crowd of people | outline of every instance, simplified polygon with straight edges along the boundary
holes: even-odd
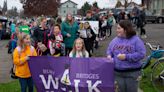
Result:
[[[30,23],[27,23],[27,20],[22,20],[18,23],[15,24],[13,20],[10,25],[11,34],[11,38],[8,45],[9,49],[8,48],[8,53],[12,53],[13,57],[13,61],[15,69],[15,74],[19,79],[19,80],[21,87],[21,92],[26,92],[26,89],[28,86],[29,92],[33,92],[33,84],[34,86],[32,79],[28,65],[27,61],[29,60],[29,56],[52,56],[57,57],[62,56],[77,57],[81,57],[81,58],[85,57],[89,57],[93,56],[91,51],[94,47],[94,43],[96,36],[92,29],[91,28],[89,22],[85,22],[84,25],[84,30],[86,30],[87,37],[83,37],[79,32],[79,26],[78,21],[74,20],[72,15],[71,14],[67,14],[65,21],[62,21],[60,17],[58,17],[56,21],[53,19],[47,20],[47,18],[43,16],[37,20],[33,19],[32,19]]]
[[[57,55],[64,56],[69,55],[69,54],[72,49],[74,41],[79,37],[83,39],[85,44],[86,49],[91,57],[94,49],[94,48],[98,49],[98,42],[99,40],[103,40],[107,37],[111,36],[112,32],[112,26],[116,23],[113,23],[115,20],[111,12],[106,16],[100,16],[98,20],[94,17],[91,11],[87,11],[84,25],[83,30],[86,30],[86,37],[83,36],[79,31],[80,29],[79,20],[75,20],[73,16],[71,14],[67,14],[66,18],[63,22],[62,19],[60,16],[56,18],[56,20],[52,18],[49,19],[43,16],[39,18],[35,19],[30,19],[30,21],[25,19],[22,19],[16,22],[17,21],[12,20],[9,24],[10,25],[11,39],[9,43],[9,46],[8,53],[12,53],[14,49],[17,46],[16,43],[18,39],[18,35],[21,33],[25,33],[30,35],[32,39],[31,43],[37,50],[38,55]],[[86,21],[98,21],[99,23],[99,33],[97,34],[94,32],[89,22]],[[53,44],[53,46],[52,43],[58,44],[58,46]],[[52,49],[54,49],[55,47],[56,51]],[[108,18],[108,21],[105,19]]]
[[[56,57],[63,56],[76,57],[87,58],[93,55],[94,48],[98,48],[99,45],[98,42],[99,41],[109,37],[112,35],[112,27],[116,24],[116,20],[111,11],[107,15],[99,16],[98,18],[93,15],[91,11],[87,11],[83,30],[87,33],[85,37],[79,32],[80,26],[79,28],[79,23],[71,14],[67,14],[66,18],[63,22],[60,16],[56,18],[56,20],[52,19],[48,19],[43,16],[36,19],[32,19],[28,22],[24,19],[18,22],[11,21],[10,25],[11,35],[11,39],[9,42],[9,46],[8,53],[13,53],[13,61],[16,68],[15,75],[19,77],[19,81],[21,86],[21,92],[26,92],[26,88],[29,87],[29,92],[33,92],[33,83],[28,65],[27,61],[29,60],[29,56],[52,56]],[[136,13],[136,16],[130,17],[122,12],[119,14],[119,19],[116,31],[117,36],[111,41],[107,49],[107,58],[115,62],[115,79],[118,83],[119,88],[120,92],[137,92],[138,84],[137,80],[140,75],[140,68],[141,64],[140,61],[144,58],[145,52],[145,48],[143,43],[137,35],[135,30],[133,30],[133,24],[136,24],[142,31],[144,26],[143,21],[144,23],[144,12],[140,12],[140,14]],[[99,33],[95,34],[88,21],[99,21]],[[2,27],[0,22],[0,33]],[[138,10],[133,9],[138,13]],[[137,25],[142,23],[143,25]],[[145,33],[144,31],[140,33]],[[99,40],[96,39],[99,38]]]

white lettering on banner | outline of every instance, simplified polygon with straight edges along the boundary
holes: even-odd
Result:
[[[59,85],[59,81],[58,83],[59,79],[57,78],[56,77],[54,82],[54,80],[52,76],[53,75],[48,75],[48,82],[46,82],[46,80],[44,76],[45,75],[41,75],[38,77],[40,77],[42,81],[45,88],[46,89],[50,89],[50,85],[52,81],[53,87],[54,89],[58,89]]]
[[[91,79],[97,79],[98,81],[99,77],[100,79],[99,74],[92,74],[80,73],[76,73],[76,78],[80,78]]]
[[[39,76],[41,79],[45,89],[48,90],[52,89],[50,88],[52,84],[54,90],[55,88],[56,90],[60,89],[64,92],[68,91],[66,92],[73,92],[71,90],[67,91],[69,90],[66,90],[66,88],[59,88],[59,78],[56,78],[55,76],[55,81],[52,75],[48,75],[48,77],[46,80],[44,75],[39,75]],[[86,82],[88,86],[88,92],[102,92],[96,87],[101,84],[102,84],[102,81],[101,80],[97,80],[92,86],[92,81],[91,80],[87,80]],[[80,89],[79,90],[80,79],[74,79],[74,82],[75,86],[74,84],[75,90],[75,92],[81,92],[79,91]],[[44,91],[47,92],[55,92],[53,91]]]
[[[96,81],[94,85],[92,87],[92,81],[91,80],[87,80],[88,86],[88,92],[93,92],[93,90],[96,92],[102,92],[96,87],[100,84],[102,84],[102,81]],[[79,85],[78,85],[80,82],[80,80],[75,80],[77,79],[74,80],[75,84],[75,92],[79,92],[79,87],[78,89]]]
[[[101,92],[97,87],[98,84],[102,84],[102,81],[96,81],[94,85],[92,87],[92,81],[88,80],[87,79],[88,87],[89,92],[94,92],[91,90],[94,90],[96,92]]]
[[[77,79],[74,80],[75,84],[75,92],[79,92],[78,84],[80,83],[80,80],[75,80]]]
[[[55,74],[54,70],[47,69],[43,69],[43,74],[53,74],[54,75]]]

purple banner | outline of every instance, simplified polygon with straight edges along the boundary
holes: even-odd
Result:
[[[60,57],[56,58],[52,57],[47,57],[41,56],[43,57],[30,57],[29,64],[30,69],[32,76],[34,82],[37,90],[37,92],[114,92],[114,65],[113,63],[109,63],[107,58],[76,58]]]

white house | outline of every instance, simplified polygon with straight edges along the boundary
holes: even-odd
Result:
[[[2,11],[2,7],[0,5],[0,11]]]
[[[78,11],[77,6],[77,5],[79,5],[74,2],[70,0],[67,1],[63,3],[62,2],[59,9],[58,7],[58,15],[64,17],[66,17],[67,14],[70,13],[73,15],[77,15],[77,9]]]
[[[151,3],[151,7],[150,5],[151,12],[152,10],[155,14],[164,15],[164,0],[152,0]]]
[[[130,2],[127,6],[127,9],[131,9],[131,11],[134,7],[141,8],[141,5],[138,4],[134,2]]]

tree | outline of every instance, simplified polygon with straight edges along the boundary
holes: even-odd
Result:
[[[116,8],[123,6],[121,2],[121,1],[118,0],[115,7]]]
[[[83,15],[84,16],[88,10],[90,10],[92,6],[87,2],[86,1],[82,7],[81,6],[81,11]]]
[[[5,16],[7,12],[7,1],[5,0],[3,5],[2,12]]]
[[[10,16],[14,16],[14,17],[18,16],[18,12],[16,7],[12,7],[12,9],[8,10],[7,15]]]
[[[0,5],[0,14],[1,16],[2,14],[2,10],[1,9],[2,9]]]
[[[132,2],[132,0],[123,0],[124,1],[124,5],[125,9],[128,7],[128,3]],[[123,6],[122,5],[121,1],[123,1],[121,0],[117,0],[116,8],[117,7]]]
[[[25,17],[23,8],[21,11],[20,9],[19,16],[21,17]]]
[[[99,11],[98,3],[96,2],[94,2],[91,9],[94,13],[98,13]]]
[[[128,5],[128,0],[125,0],[124,6],[125,8],[126,9]]]
[[[98,9],[99,9],[98,4],[96,1],[93,3],[93,7],[97,8]]]
[[[58,9],[59,5],[60,5],[60,0],[20,0],[20,1],[23,5],[24,13],[28,16],[36,16],[45,15],[56,16],[58,12],[57,13]]]
[[[149,10],[151,6],[150,7],[151,3],[152,0],[143,0],[141,1],[143,6],[145,6],[145,8],[147,8]]]

